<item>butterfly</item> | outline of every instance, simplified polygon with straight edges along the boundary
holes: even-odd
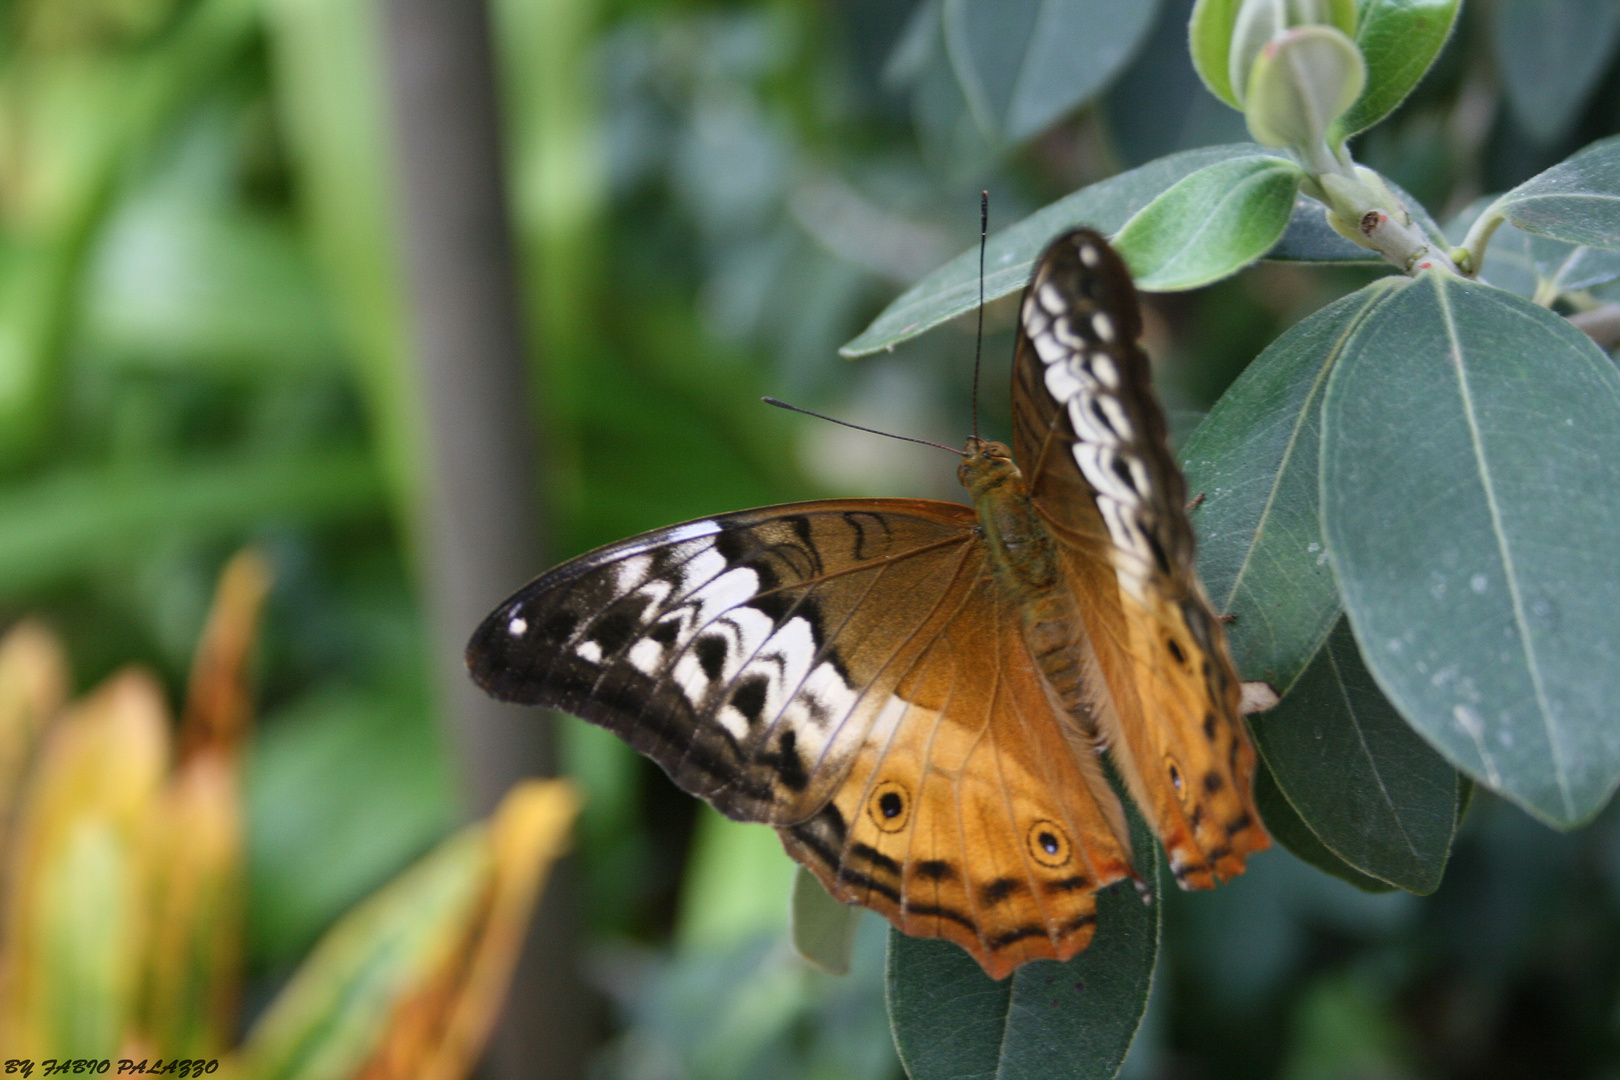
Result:
[[[1218,619],[1197,580],[1186,493],[1153,392],[1136,292],[1126,266],[1100,234],[1083,228],[1057,237],[1038,260],[1021,301],[1012,381],[1013,447],[971,437],[957,472],[974,505],[911,499],[830,499],[741,511],[658,529],[570,560],[531,582],[495,610],[475,632],[466,655],[474,681],[497,699],[562,709],[613,731],[661,766],[677,785],[735,819],[774,825],[786,850],[840,900],[877,910],[905,934],[956,941],[998,980],[1029,959],[1074,957],[1096,932],[1096,891],[1135,878],[1125,812],[1101,765],[1104,752],[1163,847],[1182,888],[1206,888],[1244,871],[1246,856],[1270,846],[1251,793],[1256,757],[1241,716],[1242,692]]]

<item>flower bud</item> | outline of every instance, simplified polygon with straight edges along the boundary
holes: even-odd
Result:
[[[1247,80],[1244,108],[1249,129],[1256,141],[1269,146],[1288,147],[1299,153],[1313,173],[1328,171],[1333,167],[1325,138],[1330,127],[1358,98],[1365,83],[1366,68],[1358,47],[1347,35],[1333,27],[1317,25],[1292,29],[1270,40],[1256,55]]]

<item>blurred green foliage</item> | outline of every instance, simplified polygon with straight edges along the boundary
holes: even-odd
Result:
[[[7,617],[42,610],[66,633],[81,687],[139,656],[180,684],[218,563],[245,539],[258,539],[278,565],[261,673],[266,720],[250,767],[252,969],[267,985],[286,972],[331,919],[446,832],[460,811],[426,670],[410,523],[425,451],[409,356],[374,5],[348,0],[11,0],[0,24],[0,603]],[[765,391],[904,433],[953,441],[968,428],[973,338],[956,325],[853,365],[835,352],[901,289],[971,244],[980,187],[1003,225],[1078,187],[1176,150],[1242,139],[1242,120],[1201,88],[1185,52],[1189,0],[1163,0],[1152,23],[1106,31],[1123,51],[1096,94],[1042,112],[1043,97],[991,70],[1022,51],[972,48],[973,6],[901,0],[495,0],[508,159],[548,474],[553,546],[533,566],[673,520],[819,493],[955,496],[934,451],[857,436],[758,407]],[[1446,879],[1432,896],[1367,895],[1276,850],[1216,894],[1166,898],[1164,950],[1147,1019],[1126,1077],[1601,1077],[1620,1071],[1620,822],[1612,810],[1582,832],[1558,836],[1484,795],[1464,823]],[[635,1077],[897,1077],[883,1009],[880,927],[868,916],[845,980],[810,973],[784,950],[790,868],[768,831],[724,824],[605,734],[569,722],[565,749],[590,795],[581,832],[594,983],[617,1006],[601,1075]],[[1469,7],[1438,64],[1399,112],[1358,141],[1357,156],[1446,217],[1620,128],[1620,71],[1612,6],[1571,0],[1503,0]],[[1368,279],[1369,271],[1263,264],[1239,278],[1151,303],[1147,341],[1171,408],[1202,411],[1281,328]],[[989,310],[983,427],[1005,435],[1009,308]]]

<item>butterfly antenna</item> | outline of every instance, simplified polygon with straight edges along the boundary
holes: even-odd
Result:
[[[979,262],[979,296],[972,396],[972,424],[974,438],[978,439],[977,416],[977,403],[982,351],[982,344],[984,320],[984,295],[985,259],[987,236],[988,212],[988,190],[981,190],[981,228]]]
[[[815,417],[844,427],[893,439],[939,448],[959,457],[965,456],[962,450],[927,440],[890,433],[844,421],[767,396],[760,399],[766,404],[779,408]]]

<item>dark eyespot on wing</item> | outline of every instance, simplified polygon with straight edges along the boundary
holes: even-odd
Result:
[[[914,871],[917,876],[936,881],[955,880],[957,876],[956,869],[946,860],[925,860],[915,864]]]
[[[1216,719],[1213,712],[1207,712],[1204,718],[1202,727],[1207,740],[1214,742],[1216,735]],[[1208,666],[1206,661],[1206,671]]]
[[[1202,781],[1204,790],[1208,793],[1213,794],[1220,791],[1224,785],[1224,781],[1221,775],[1215,770],[1211,770],[1205,774]]]

